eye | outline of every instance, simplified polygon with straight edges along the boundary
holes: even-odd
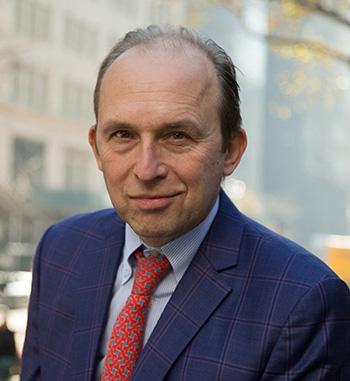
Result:
[[[120,130],[114,133],[116,134],[113,134],[119,138],[124,139],[131,138],[131,134],[128,131],[124,130]]]
[[[184,133],[180,132],[175,132],[171,134],[171,136],[174,140],[178,140],[185,139],[186,137],[186,135]]]

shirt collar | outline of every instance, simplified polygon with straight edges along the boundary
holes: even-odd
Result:
[[[179,282],[187,269],[208,231],[217,213],[219,206],[219,195],[212,209],[206,219],[193,229],[184,235],[158,248],[154,248],[144,244],[142,240],[132,229],[128,224],[126,224],[125,235],[125,240],[123,261],[127,261],[137,248],[143,245],[146,251],[154,250],[155,249],[167,257],[172,266],[175,276],[176,281]]]

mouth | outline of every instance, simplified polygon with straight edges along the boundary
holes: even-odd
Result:
[[[149,195],[145,194],[134,196],[130,196],[129,198],[138,204],[138,206],[142,208],[143,209],[153,210],[160,209],[167,207],[180,193],[175,193],[177,194],[167,195]]]

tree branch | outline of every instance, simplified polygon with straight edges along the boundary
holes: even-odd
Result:
[[[295,38],[285,36],[271,35],[266,35],[266,39],[270,45],[274,44],[282,46],[286,45],[291,46],[299,44],[303,44],[309,49],[316,53],[320,53],[323,55],[335,58],[344,63],[350,65],[350,56],[344,54],[343,52],[321,43],[305,39],[299,38],[301,37]]]
[[[323,6],[320,1],[308,0],[294,0],[296,4],[297,4],[312,11],[317,12],[328,18],[329,18],[335,21],[348,27],[350,27],[350,18],[347,18],[343,15],[337,11],[328,9]]]

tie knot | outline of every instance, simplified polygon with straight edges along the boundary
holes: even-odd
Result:
[[[165,274],[171,269],[171,265],[166,257],[149,258],[143,257],[138,252],[136,256],[138,259],[136,270],[134,283],[132,293],[139,295],[151,295],[155,287]]]

